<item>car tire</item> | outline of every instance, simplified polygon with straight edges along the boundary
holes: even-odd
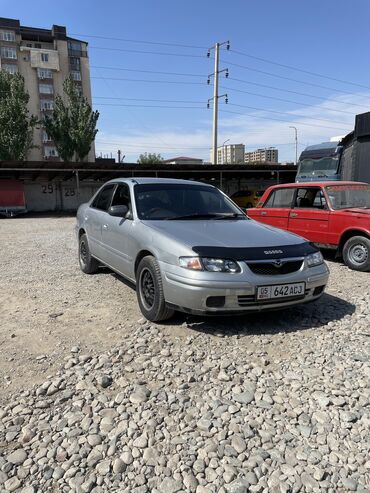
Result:
[[[82,271],[87,274],[93,274],[97,272],[99,266],[99,262],[93,257],[91,255],[86,234],[81,234],[79,241],[79,264]]]
[[[136,275],[136,289],[137,297],[140,309],[145,318],[153,322],[163,321],[168,319],[173,315],[174,310],[166,306],[163,290],[162,280],[159,265],[155,258],[151,256],[146,256],[140,261]]]
[[[361,271],[370,271],[370,239],[366,237],[362,236],[353,236],[347,240],[343,248],[343,259],[345,264],[350,268],[354,270]]]

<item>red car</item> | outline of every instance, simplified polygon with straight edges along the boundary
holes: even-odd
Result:
[[[268,188],[262,197],[256,208],[248,209],[247,213],[250,218],[283,229],[290,231],[306,238],[321,247],[336,249],[338,254],[342,256],[346,265],[352,269],[362,271],[370,271],[370,184],[358,182],[349,182],[329,181],[327,182],[318,182],[283,184]]]

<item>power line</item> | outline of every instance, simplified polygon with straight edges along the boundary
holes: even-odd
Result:
[[[273,113],[287,115],[295,117],[313,119],[311,120],[337,123],[341,124],[342,122],[314,117],[310,117],[309,115],[302,115],[294,113],[294,114],[288,112],[284,112],[275,110],[261,108],[249,106],[238,104],[229,103],[230,106],[235,106],[254,110],[267,112],[269,113]]]
[[[144,73],[157,74],[167,75],[184,76],[197,77],[201,77],[205,78],[208,76],[204,74],[203,75],[195,74],[184,73],[172,72],[157,71],[147,70],[132,69],[117,67],[111,67],[95,66],[91,66],[91,68],[109,70],[123,71],[136,72]]]
[[[188,48],[201,49],[207,50],[207,47],[203,46],[192,45],[176,43],[162,42],[142,40],[138,40],[128,39],[116,37],[111,37],[94,35],[82,34],[69,34],[72,36],[84,37],[89,38],[109,40],[118,41],[128,42],[141,44],[156,45],[168,46]]]
[[[229,50],[236,54],[267,63],[271,64],[292,70],[311,75],[346,84],[352,85],[370,90],[370,86],[365,85],[329,76],[315,72],[310,71],[289,65],[281,63],[271,60],[249,54],[236,50]]]
[[[279,91],[294,94],[312,98],[324,101],[330,101],[335,102],[339,104],[343,104],[353,106],[357,106],[363,108],[363,105],[341,101],[320,96],[313,95],[286,89],[283,89],[259,83],[247,81],[240,79],[230,77],[227,79],[255,86],[262,87]],[[238,89],[226,87],[224,85],[223,89],[235,91],[237,92],[249,94],[248,92]]]
[[[246,94],[278,101],[295,104],[312,108],[316,108],[316,106],[314,105],[296,101],[284,99],[272,96],[269,96],[257,93],[246,91],[239,91]],[[327,107],[324,108],[331,111],[332,111],[353,115],[353,112]],[[235,89],[230,89],[233,90]]]
[[[338,89],[313,83],[300,80],[280,75],[254,68],[242,65],[229,62],[227,62],[228,64],[229,65],[241,68],[255,72],[270,76],[281,79],[286,80],[292,81],[297,83],[307,85],[341,93],[353,95],[353,92]]]
[[[200,82],[178,81],[174,81],[146,79],[138,79],[124,78],[106,77],[92,76],[91,79],[111,80],[120,81],[140,82],[151,83],[160,83],[173,84],[194,85],[205,85],[205,83]]]
[[[206,107],[204,106],[177,106],[155,105],[150,105],[128,104],[106,103],[98,103],[96,104],[101,106],[128,107],[133,107],[152,108],[156,108],[177,109],[206,109]]]
[[[123,100],[130,101],[140,101],[155,102],[176,103],[181,103],[200,104],[204,104],[204,101],[179,100],[174,100],[156,99],[134,98],[113,97],[95,96],[94,95],[93,99]]]
[[[99,144],[114,145],[118,145],[124,147],[133,147],[137,149],[148,147],[152,148],[155,147],[161,149],[170,149],[174,150],[175,149],[180,150],[190,149],[188,150],[197,149],[208,150],[211,148],[208,146],[201,147],[193,146],[195,147],[183,146],[176,147],[168,146],[159,146],[155,143],[151,144],[146,143],[144,144],[128,144],[121,142],[114,142],[102,141],[96,140],[95,142]]]
[[[112,51],[125,52],[140,54],[150,54],[155,55],[172,56],[181,57],[198,58],[202,58],[202,59],[206,58],[206,55],[197,55],[178,53],[163,52],[149,51],[137,50],[118,48],[112,47],[108,47],[90,46],[89,50],[90,49],[95,49]]]
[[[278,119],[271,117],[266,117],[258,115],[254,115],[243,113],[227,110],[219,110],[225,113],[235,114],[237,115],[246,116],[250,118],[255,118],[262,119],[271,120],[288,123],[295,123],[301,125],[320,128],[328,128],[338,130],[346,130],[348,133],[348,129],[344,129],[344,127],[339,128],[339,127],[326,126],[320,125],[312,124],[301,122],[294,122],[296,121]]]

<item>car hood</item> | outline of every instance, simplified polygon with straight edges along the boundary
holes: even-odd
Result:
[[[258,222],[253,220],[190,220],[168,221],[164,220],[162,221],[148,221],[142,222],[148,227],[157,232],[192,248],[201,246],[204,247],[218,247],[230,249],[234,248],[241,249],[261,247],[276,247],[284,245],[295,246],[307,241],[299,236]]]

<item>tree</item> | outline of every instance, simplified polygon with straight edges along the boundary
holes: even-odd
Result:
[[[151,153],[147,153],[145,152],[144,154],[140,154],[138,159],[137,162],[139,164],[159,164],[163,163],[163,159],[160,154]]]
[[[24,80],[22,76],[18,74],[10,74],[4,71],[0,70],[0,160],[26,160],[29,150],[33,147],[33,133],[34,129],[38,123],[37,117],[29,114],[27,107],[29,100],[29,94],[25,91]]]
[[[43,122],[47,134],[53,139],[58,153],[64,161],[70,161],[74,158],[79,161],[83,160],[89,152],[92,144],[98,131],[96,126],[99,115],[99,111],[93,111],[86,98],[78,91],[75,83],[71,78],[67,78],[63,85],[64,99],[58,94],[55,99],[54,109],[51,116],[46,115]]]

